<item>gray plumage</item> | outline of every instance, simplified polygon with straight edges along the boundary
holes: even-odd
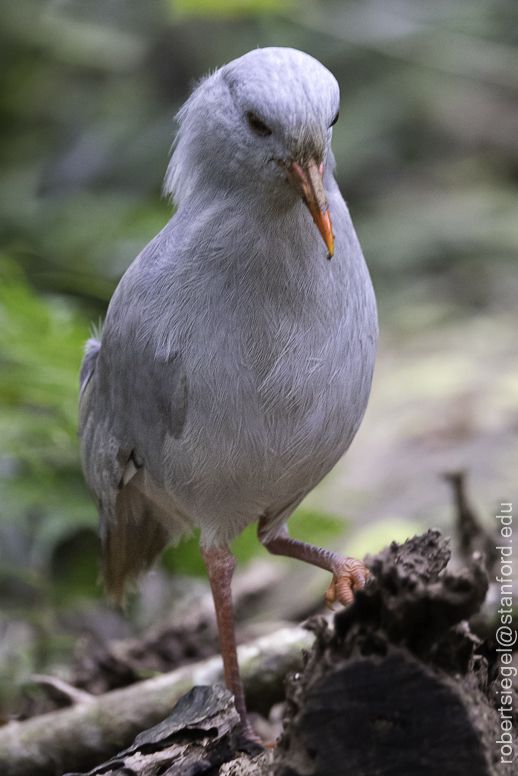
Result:
[[[176,214],[127,270],[111,300],[101,338],[89,340],[81,373],[80,432],[85,477],[99,507],[106,585],[119,598],[126,581],[148,567],[164,545],[199,527],[204,547],[226,544],[260,516],[268,516],[268,536],[273,536],[307,493],[325,476],[349,446],[363,417],[369,394],[376,349],[377,327],[375,300],[368,272],[346,207],[333,176],[330,125],[338,110],[339,90],[333,75],[312,57],[289,48],[257,49],[221,68],[201,82],[179,114],[180,128],[165,184],[178,207]],[[326,246],[305,204],[285,180],[289,160],[312,157],[325,164],[324,180],[335,239],[335,256],[328,262]],[[249,127],[248,114],[253,112],[272,132],[261,138]]]

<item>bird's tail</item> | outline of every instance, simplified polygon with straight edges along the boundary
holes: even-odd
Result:
[[[101,514],[102,574],[108,595],[115,602],[124,603],[126,587],[136,581],[140,575],[147,571],[170,540],[169,532],[157,518],[156,507],[139,487],[136,477],[121,489],[117,496],[116,507],[116,519],[108,522]]]

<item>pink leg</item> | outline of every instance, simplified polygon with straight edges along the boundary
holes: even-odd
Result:
[[[333,579],[324,596],[329,609],[333,609],[332,604],[337,600],[345,606],[353,601],[353,590],[362,588],[369,573],[361,561],[310,545],[301,541],[290,538],[287,527],[283,526],[277,535],[272,539],[265,541],[261,538],[268,530],[262,517],[259,522],[258,533],[259,538],[270,553],[285,556],[296,558],[329,571],[333,574]]]
[[[260,741],[251,727],[247,716],[243,684],[240,677],[236,647],[232,604],[231,583],[237,560],[228,547],[223,547],[208,549],[201,547],[201,553],[207,569],[215,606],[221,651],[223,661],[225,682],[226,686],[234,695],[236,708],[241,718],[245,735],[255,741]]]

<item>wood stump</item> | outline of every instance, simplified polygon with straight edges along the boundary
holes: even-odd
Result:
[[[485,599],[488,583],[481,555],[474,555],[470,568],[455,576],[444,571],[450,555],[448,543],[440,539],[439,531],[433,530],[400,546],[395,543],[367,563],[373,575],[365,590],[358,592],[352,605],[336,616],[334,633],[321,620],[312,623],[317,637],[302,673],[288,680],[285,731],[276,751],[276,776],[485,776],[517,774],[516,765],[501,762],[501,748],[496,742],[501,738],[500,719],[494,704],[485,647],[470,631],[466,620],[477,611]]]

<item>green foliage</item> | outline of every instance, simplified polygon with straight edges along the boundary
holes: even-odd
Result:
[[[261,13],[275,11],[284,11],[294,4],[291,0],[170,0],[170,4],[173,14],[180,17],[185,16],[210,16],[231,17]]]
[[[0,259],[0,454],[6,475],[0,481],[0,501],[3,521],[11,521],[35,534],[39,554],[48,556],[57,540],[70,531],[95,522],[95,512],[81,475],[77,437],[77,413],[78,375],[83,346],[88,334],[88,328],[75,312],[72,305],[60,297],[40,298],[28,285],[18,265],[5,256]]]
[[[312,509],[308,509],[302,506],[298,508],[294,514],[290,519],[290,535],[296,538],[317,545],[315,546],[329,547],[336,542],[348,527],[348,522],[342,518],[330,515],[323,512]]]
[[[199,530],[195,530],[192,536],[187,539],[183,539],[177,547],[168,546],[162,554],[161,563],[162,567],[170,573],[204,576],[206,572],[204,563],[200,553],[199,536]]]
[[[96,529],[86,527],[77,529],[69,535],[65,535],[54,548],[51,561],[50,572],[52,583],[50,587],[51,603],[56,606],[76,603],[77,599],[89,599],[103,596],[103,590],[99,577],[99,566],[100,542]]]

